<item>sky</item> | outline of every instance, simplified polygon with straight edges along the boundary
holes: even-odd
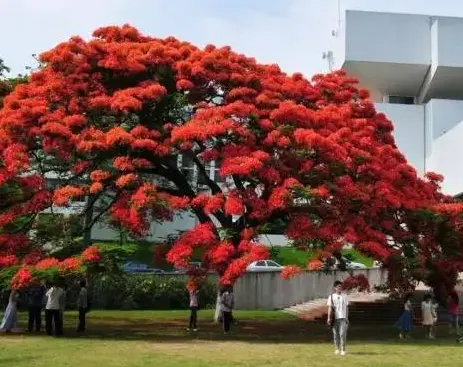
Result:
[[[229,45],[236,51],[254,57],[261,63],[277,63],[286,73],[301,72],[308,76],[328,70],[328,62],[322,59],[322,53],[331,50],[335,51],[335,60],[343,59],[339,51],[340,40],[332,36],[332,30],[338,29],[338,0],[78,0],[0,0],[0,56],[15,74],[25,72],[25,66],[36,66],[32,55],[45,51],[77,34],[87,39],[95,29],[101,26],[131,24],[146,34],[156,37],[173,36],[200,46],[214,44],[218,46]],[[341,22],[346,9],[412,13],[463,17],[463,0],[340,0]]]

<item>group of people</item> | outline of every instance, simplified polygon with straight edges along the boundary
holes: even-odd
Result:
[[[63,319],[66,301],[66,290],[64,278],[59,278],[57,281],[44,284],[36,279],[26,291],[28,311],[28,332],[41,332],[42,326],[42,310],[45,309],[45,328],[47,335],[63,335]],[[17,327],[19,294],[15,289],[10,292],[9,299],[0,328],[7,333],[11,333]],[[77,302],[77,307],[79,311],[79,319],[77,331],[81,332],[85,331],[86,325],[86,315],[89,309],[89,305],[88,294],[85,280],[81,280],[79,296]]]
[[[349,322],[348,314],[349,310],[349,303],[347,295],[343,293],[341,281],[335,281],[332,294],[328,298],[327,302],[328,310],[327,324],[332,328],[336,355],[346,355],[346,350],[347,333]],[[422,324],[424,326],[426,338],[435,339],[436,335],[436,326],[438,318],[437,309],[439,305],[435,298],[430,294],[426,294],[421,304]],[[454,290],[449,296],[446,303],[447,308],[450,333],[454,333],[459,337],[458,342],[463,342],[463,337],[460,337],[459,326],[459,313],[460,313],[458,293]],[[400,338],[405,339],[410,337],[410,332],[412,328],[414,317],[413,306],[411,301],[412,295],[408,294],[405,298],[403,313],[397,322],[396,327],[400,329]]]
[[[233,287],[226,287],[221,290],[218,298],[219,310],[218,320],[222,325],[224,334],[228,334],[231,330],[231,326],[234,320],[233,315],[234,304],[235,304],[234,300]],[[198,290],[191,290],[189,293],[189,302],[190,314],[189,323],[187,331],[191,331],[195,332],[198,331],[197,323],[197,319],[199,307],[199,295]]]
[[[437,299],[430,294],[426,294],[423,299],[421,306],[422,325],[424,326],[425,332],[425,337],[429,339],[436,339],[436,326],[438,319],[438,315],[437,310],[439,306]],[[410,333],[413,325],[414,316],[414,312],[411,300],[412,296],[410,293],[405,297],[404,310],[401,316],[395,325],[400,331],[399,337],[402,339],[406,339],[410,337]],[[459,315],[460,311],[459,304],[459,298],[458,294],[455,290],[450,293],[446,302],[449,327],[450,333],[455,333],[458,337],[460,336],[459,327]]]

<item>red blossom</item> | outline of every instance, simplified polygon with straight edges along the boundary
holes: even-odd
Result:
[[[319,260],[311,260],[310,262],[309,260],[308,267],[307,265],[308,270],[313,271],[319,271],[323,266],[323,262]]]
[[[130,173],[119,177],[116,181],[116,187],[120,188],[124,188],[132,184],[136,181],[138,177],[137,175],[133,173]]]
[[[70,200],[80,198],[84,196],[85,192],[83,188],[74,186],[67,185],[67,186],[62,187],[55,190],[53,197],[53,201],[56,205],[61,206],[67,205],[68,204]]]
[[[236,194],[232,193],[232,194],[227,195],[224,207],[225,213],[238,216],[243,214],[245,210],[244,206],[242,202],[236,195]]]
[[[46,270],[53,267],[58,267],[59,263],[59,262],[57,259],[53,258],[47,258],[38,262],[35,266],[38,270]]]
[[[63,272],[73,272],[78,271],[82,264],[81,259],[80,259],[76,257],[72,257],[61,261],[58,265],[59,269]],[[99,258],[98,260],[95,261],[99,261]]]
[[[97,248],[99,247],[91,246],[90,246],[82,252],[82,257],[83,261],[93,263],[99,262],[101,258],[101,254],[99,249]]]
[[[11,281],[11,287],[14,289],[19,289],[24,288],[30,285],[33,280],[33,276],[31,271],[28,268],[24,267],[20,269],[19,269],[15,275],[13,277]]]
[[[0,268],[9,267],[16,264],[18,260],[16,256],[14,255],[8,255],[4,256],[0,256]]]
[[[357,290],[361,292],[368,291],[370,290],[370,285],[367,277],[363,274],[358,274],[360,275],[354,275],[350,276],[345,279],[344,280],[342,286],[344,290]]]
[[[282,271],[280,275],[283,279],[288,279],[302,272],[302,269],[298,266],[294,266],[286,266]]]

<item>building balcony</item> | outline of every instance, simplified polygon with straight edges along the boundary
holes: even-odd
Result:
[[[357,76],[363,86],[371,90],[373,98],[376,102],[383,102],[383,96],[391,95],[416,97],[417,103],[423,103],[433,99],[463,99],[463,46],[458,38],[463,30],[463,18],[437,17],[422,15],[400,14],[357,11],[346,11],[345,34],[345,56],[341,67],[350,75]]]

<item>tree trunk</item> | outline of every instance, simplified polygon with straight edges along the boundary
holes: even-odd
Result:
[[[215,323],[219,323],[220,313],[220,304],[221,298],[220,293],[220,289],[218,289],[216,301],[216,306],[214,316],[214,321]]]
[[[85,247],[88,247],[91,243],[91,234],[92,228],[91,224],[93,219],[94,208],[94,204],[92,195],[88,195],[90,196],[87,196],[86,211],[84,219],[84,229],[85,229],[83,237],[83,243]]]

